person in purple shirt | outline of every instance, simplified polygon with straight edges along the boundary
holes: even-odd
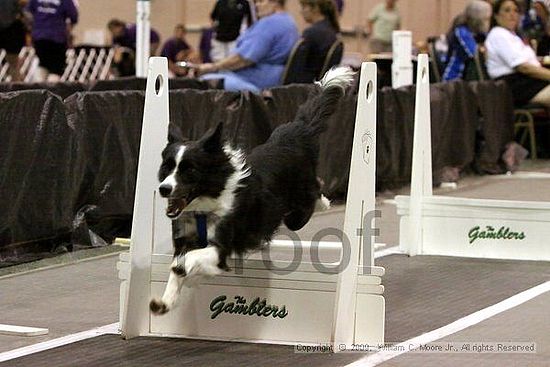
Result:
[[[197,66],[196,72],[203,80],[216,79],[223,79],[224,89],[234,91],[247,90],[257,93],[266,88],[280,85],[285,65],[292,48],[299,38],[298,32],[293,18],[284,10],[285,0],[255,0],[256,12],[259,19],[238,38],[235,50],[230,56],[214,63],[206,63]]]
[[[186,30],[184,24],[177,24],[174,30],[174,36],[166,41],[161,51],[161,56],[168,58],[168,68],[171,73],[176,76],[186,76],[188,72],[188,68],[179,67],[176,63],[182,61],[187,61],[193,63],[200,63],[200,57],[197,52],[194,51],[185,39]]]
[[[135,75],[135,57],[137,34],[137,29],[135,24],[128,24],[118,19],[111,19],[107,25],[112,37],[112,43],[115,48],[115,55],[113,61],[115,69],[119,76],[130,76]],[[160,37],[157,31],[151,28],[150,33],[150,53],[152,56],[156,55],[160,42]]]
[[[112,37],[112,44],[121,46],[129,48],[135,51],[136,49],[136,37],[137,31],[136,24],[128,24],[118,19],[111,19],[108,24],[108,28],[111,33]],[[160,44],[160,38],[159,33],[155,30],[151,28],[150,33],[150,51],[151,55],[156,55],[158,48]]]
[[[64,71],[66,65],[65,60],[65,56],[69,37],[68,32],[68,22],[71,26],[77,23],[78,19],[78,10],[73,0],[30,0],[27,9],[33,17],[32,38],[36,54],[40,62],[37,79],[39,80],[58,81]]]

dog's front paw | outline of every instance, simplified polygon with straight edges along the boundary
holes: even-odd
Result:
[[[160,300],[156,299],[152,299],[150,302],[150,309],[153,314],[158,315],[162,315],[168,312],[169,310],[166,304]]]

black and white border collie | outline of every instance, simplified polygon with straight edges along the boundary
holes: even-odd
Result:
[[[291,230],[295,231],[303,227],[309,220],[317,206],[328,208],[328,200],[321,195],[320,184],[316,174],[319,151],[319,136],[327,127],[327,120],[334,112],[339,101],[354,78],[354,72],[350,68],[342,67],[330,70],[319,83],[322,92],[310,98],[300,107],[294,121],[278,126],[265,143],[254,148],[247,157],[222,141],[222,124],[209,131],[197,141],[186,141],[176,134],[172,125],[168,144],[162,154],[163,161],[159,171],[159,194],[168,199],[167,216],[173,220],[174,257],[166,289],[161,299],[153,299],[150,303],[150,309],[155,314],[163,314],[174,308],[182,286],[194,286],[203,277],[217,275],[227,269],[226,258],[233,254],[240,255],[259,249],[263,244],[268,243],[282,222]],[[205,219],[205,237],[201,242],[196,217],[199,213]]]

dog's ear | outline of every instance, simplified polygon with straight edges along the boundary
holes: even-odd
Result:
[[[215,127],[207,131],[207,133],[200,139],[200,143],[204,150],[205,151],[210,153],[219,152],[222,150],[222,141],[223,123],[219,122]]]
[[[168,136],[168,145],[177,142],[183,142],[186,140],[179,126],[172,122],[169,123]]]

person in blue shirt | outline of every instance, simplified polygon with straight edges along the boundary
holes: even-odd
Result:
[[[490,4],[484,1],[478,0],[473,0],[465,9],[463,21],[458,23],[449,33],[448,38],[449,49],[448,54],[448,63],[442,77],[443,81],[449,81],[463,78],[465,69],[467,63],[473,60],[478,49],[478,43],[479,39],[485,36],[489,29],[492,10]]]
[[[285,65],[293,46],[299,38],[299,34],[293,18],[285,10],[285,0],[256,0],[256,13],[259,19],[239,37],[233,54],[226,58],[216,62],[197,65],[195,72],[202,80],[217,79],[223,79],[224,89],[234,91],[247,90],[257,93],[266,88],[280,85]]]

